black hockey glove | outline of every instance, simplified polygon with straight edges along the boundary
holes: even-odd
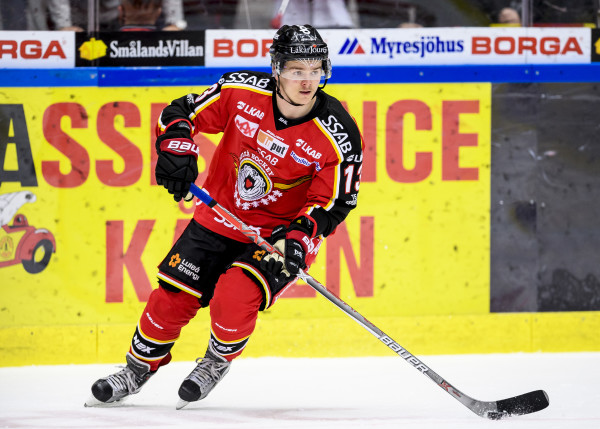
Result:
[[[287,228],[283,225],[277,226],[273,231],[271,235],[270,240],[274,247],[282,253],[283,257],[276,254],[271,254],[264,257],[261,261],[261,268],[277,276],[281,273],[287,276],[296,276],[300,270],[306,268],[305,259],[309,249],[310,241],[314,233],[315,225],[313,221],[305,216],[301,216],[293,221]]]
[[[198,175],[197,159],[199,152],[198,147],[191,138],[189,131],[180,128],[172,131],[168,131],[164,134],[158,137],[156,141],[156,148],[158,156],[155,172],[157,184],[164,186],[174,197],[175,201],[179,201],[183,198],[187,201],[191,200],[193,196],[189,191],[191,183],[195,182]]]

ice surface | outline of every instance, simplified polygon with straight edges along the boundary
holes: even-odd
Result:
[[[196,364],[192,362],[174,362],[161,369],[138,394],[131,397],[120,407],[104,408],[85,408],[83,404],[90,394],[90,386],[96,379],[119,370],[115,365],[39,366],[0,368],[0,428],[85,428],[106,429],[127,428],[162,429],[167,428],[269,429],[308,428],[313,429],[384,428],[453,429],[490,428],[515,429],[600,429],[600,353],[541,354],[426,356],[421,357],[433,370],[468,395],[481,400],[497,400],[538,389],[545,389],[550,398],[550,407],[538,413],[499,421],[489,421],[478,417],[397,356],[370,358],[318,359],[289,359],[279,358],[239,359],[234,362],[228,375],[205,400],[191,404],[179,411],[175,410],[178,386]]]

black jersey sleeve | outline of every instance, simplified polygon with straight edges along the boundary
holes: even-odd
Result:
[[[319,119],[319,123],[334,146],[337,154],[337,162],[326,165],[316,174],[309,190],[309,201],[311,201],[311,196],[318,200],[317,193],[322,196],[324,192],[330,193],[328,201],[313,205],[306,211],[315,221],[317,225],[316,235],[320,234],[326,236],[332,233],[335,229],[357,205],[358,195],[360,184],[363,156],[363,141],[358,127],[353,119],[336,99],[331,98],[327,115]]]

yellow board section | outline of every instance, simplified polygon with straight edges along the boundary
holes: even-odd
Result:
[[[2,114],[10,119],[4,170],[26,170],[22,149],[27,145],[33,160],[35,185],[6,180],[0,187],[0,199],[33,194],[14,212],[15,217],[3,228],[6,258],[0,261],[0,365],[103,362],[121,361],[149,293],[156,285],[156,267],[189,217],[193,206],[179,205],[160,187],[152,185],[155,122],[162,107],[175,98],[204,88],[4,88],[0,91]],[[363,132],[366,145],[358,207],[324,247],[310,273],[390,334],[415,353],[450,353],[530,350],[547,346],[588,349],[595,338],[568,335],[570,322],[582,332],[598,321],[593,312],[584,323],[570,318],[556,324],[563,330],[558,343],[544,331],[558,320],[546,315],[489,315],[489,249],[491,84],[379,84],[375,85],[328,85],[327,91],[343,101]],[[348,356],[386,353],[380,344],[364,338],[364,330],[305,285],[290,291],[275,307],[263,313],[245,355],[318,356]],[[24,216],[28,227],[44,231],[57,248],[46,267],[38,273],[27,272],[22,261],[31,242],[15,247],[29,236],[15,228],[18,215]],[[203,311],[184,331],[175,348],[176,358],[191,359],[202,354],[208,338],[208,311]],[[197,136],[201,151],[198,168],[203,174],[219,136]],[[528,329],[529,337],[516,341],[503,340],[499,330],[520,331]],[[36,266],[43,265],[43,251],[38,250]]]
[[[483,353],[600,351],[600,312],[569,312],[565,313],[518,313],[475,315],[371,318],[372,322],[403,347],[417,355]],[[134,330],[133,324],[109,324],[105,325],[61,325],[0,328],[0,366],[103,363],[122,363]],[[338,310],[332,307],[320,317],[279,320],[264,316],[260,317],[255,331],[242,357],[278,356],[285,357],[325,357],[390,356],[393,352],[348,317],[337,317]],[[186,326],[172,352],[174,361],[192,361],[204,354],[209,338],[209,320],[205,311]]]

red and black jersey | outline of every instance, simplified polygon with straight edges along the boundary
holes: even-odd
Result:
[[[201,94],[190,94],[175,100],[163,110],[158,122],[158,133],[163,134],[167,128],[181,121],[189,122],[193,135],[200,133],[224,133],[211,161],[204,188],[216,201],[248,225],[257,228],[261,235],[268,236],[274,227],[281,224],[287,225],[298,216],[308,214],[316,223],[316,235],[328,236],[356,205],[361,173],[363,143],[357,125],[338,100],[322,91],[317,91],[316,102],[310,113],[301,119],[288,119],[281,114],[276,104],[275,81],[269,74],[251,71],[229,72]],[[193,216],[198,222],[218,233],[240,241],[248,241],[223,219],[216,218],[213,210],[199,203]]]

